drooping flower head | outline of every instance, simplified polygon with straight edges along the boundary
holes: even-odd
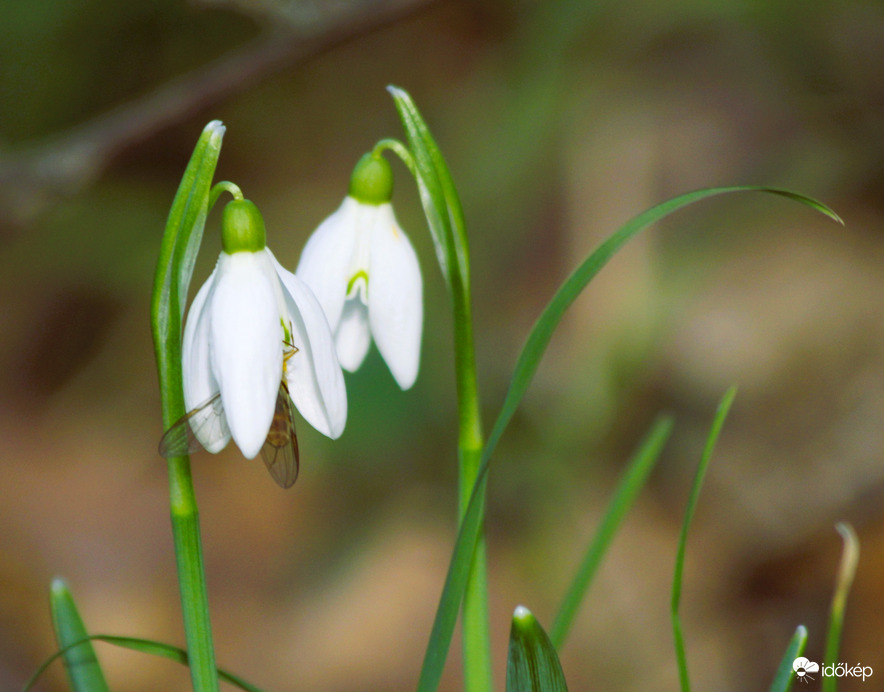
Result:
[[[226,204],[222,226],[222,250],[215,269],[195,297],[188,314],[183,337],[183,377],[185,405],[192,412],[215,398],[215,406],[190,420],[193,431],[201,445],[211,452],[219,452],[232,437],[246,458],[255,458],[266,441],[273,419],[281,383],[285,383],[293,403],[307,422],[324,434],[335,439],[343,432],[347,415],[346,390],[330,329],[320,304],[302,281],[282,267],[266,245],[264,222],[255,204],[241,198]],[[207,416],[220,416],[217,425],[202,425]]]
[[[348,195],[339,208],[314,231],[303,250],[296,273],[313,291],[324,309],[334,336],[338,358],[344,368],[352,372],[361,366],[373,338],[396,381],[404,391],[413,385],[418,373],[423,319],[422,278],[416,254],[408,238],[397,223],[390,201],[392,194],[392,173],[388,162],[379,154],[369,153],[362,158],[353,172]]]

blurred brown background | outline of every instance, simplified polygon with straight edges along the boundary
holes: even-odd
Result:
[[[340,203],[354,162],[381,137],[403,137],[385,84],[408,88],[433,129],[458,183],[471,232],[478,359],[487,427],[493,422],[526,332],[559,283],[602,238],[651,204],[697,187],[746,183],[783,186],[818,197],[845,217],[845,229],[792,202],[756,195],[724,197],[686,210],[631,243],[569,311],[498,454],[491,480],[488,522],[494,655],[502,686],[510,613],[522,602],[548,626],[625,460],[660,410],[676,414],[676,432],[651,482],[615,542],[562,653],[571,690],[675,690],[677,683],[668,617],[669,591],[678,530],[692,475],[718,398],[732,382],[741,387],[709,474],[688,547],[683,612],[694,687],[709,690],[764,690],[797,623],[809,626],[808,656],[819,661],[840,543],[833,524],[847,519],[859,532],[863,555],[848,607],[841,661],[873,666],[873,680],[842,683],[842,690],[883,689],[884,301],[884,7],[873,1],[750,2],[338,0],[219,0],[116,3],[106,0],[6,1],[0,26],[0,603],[0,689],[16,689],[55,648],[46,604],[51,577],[66,576],[91,630],[183,643],[167,506],[165,466],[155,452],[161,429],[148,314],[152,275],[166,214],[197,135],[210,118],[228,125],[217,178],[235,180],[265,213],[271,247],[292,268],[310,231]],[[349,383],[350,415],[346,434],[335,444],[300,424],[302,464],[298,485],[286,493],[235,450],[193,457],[219,663],[268,690],[329,692],[407,690],[414,687],[453,541],[456,420],[448,304],[412,182],[397,162],[397,212],[419,251],[427,286],[422,372],[414,390],[401,394],[375,351]],[[112,688],[120,691],[188,689],[185,668],[98,644]],[[219,251],[216,215],[211,215],[193,289],[205,279]],[[443,688],[459,689],[459,648],[455,642]],[[58,663],[38,689],[66,689]]]

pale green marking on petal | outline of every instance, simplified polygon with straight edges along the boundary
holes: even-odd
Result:
[[[350,278],[347,285],[347,289],[345,295],[349,296],[353,291],[357,283],[360,278],[364,280],[365,288],[367,294],[369,278],[367,272],[364,270],[360,270]]]

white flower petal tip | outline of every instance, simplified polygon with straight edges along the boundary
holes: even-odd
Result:
[[[254,252],[222,253],[215,270],[197,294],[186,323],[183,344],[183,374],[186,406],[190,412],[194,437],[210,452],[219,452],[232,437],[246,458],[255,458],[263,449],[272,423],[281,381],[286,381],[293,402],[309,423],[330,437],[339,437],[346,423],[347,403],[343,376],[336,356],[332,336],[319,303],[304,285],[279,265],[267,248]],[[205,421],[214,416],[218,422]],[[204,405],[213,399],[213,407]]]
[[[368,204],[347,196],[339,208],[318,227],[306,245],[297,269],[297,276],[310,286],[323,308],[334,336],[339,361],[346,370],[355,371],[361,366],[372,338],[400,388],[407,391],[413,385],[418,375],[423,321],[422,277],[417,256],[407,236],[399,226],[390,203]]]
[[[386,209],[382,209],[371,238],[370,259],[371,268],[369,298],[369,315],[372,334],[379,350],[400,388],[407,391],[414,383],[418,375],[423,318],[422,278],[416,254],[409,240],[397,223],[390,206],[386,204]]]

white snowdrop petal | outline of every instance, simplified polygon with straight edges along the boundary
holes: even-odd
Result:
[[[303,249],[295,274],[307,284],[323,308],[330,326],[333,330],[340,319],[346,296],[349,269],[352,263],[355,250],[358,208],[354,206],[355,201],[347,197],[340,207],[322,222],[311,235]]]
[[[231,255],[222,253],[218,266],[214,294],[209,307],[211,314],[210,355],[214,377],[218,384],[231,435],[246,458],[254,458],[263,446],[273,418],[282,372],[283,334],[277,299],[276,275],[266,252],[237,252]]]
[[[182,367],[184,396],[186,410],[190,412],[207,401],[219,391],[211,369],[209,356],[210,312],[206,307],[212,300],[217,272],[217,267],[198,292],[193,301],[187,319],[183,336],[182,349]],[[227,445],[230,439],[229,433],[220,435],[210,427],[202,425],[205,417],[214,414],[214,409],[202,415],[198,414],[190,420],[194,434],[206,450],[212,453],[217,453]],[[225,422],[219,424],[217,431],[226,431],[227,427]]]
[[[375,223],[371,231],[368,309],[372,335],[379,350],[398,384],[404,391],[414,384],[419,367],[423,315],[422,278],[416,253],[407,237],[398,225],[390,204],[379,206]]]
[[[345,303],[343,311],[335,333],[336,352],[341,366],[349,372],[355,372],[362,364],[370,347],[371,337],[367,307],[359,297],[349,298]]]

